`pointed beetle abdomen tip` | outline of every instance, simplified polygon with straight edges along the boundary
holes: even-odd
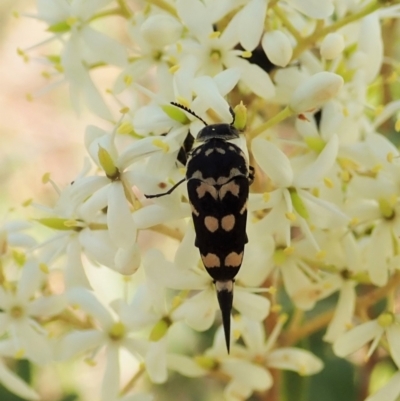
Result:
[[[231,314],[233,299],[233,281],[231,280],[229,281],[216,281],[215,284],[217,293],[217,297],[221,312],[227,350],[229,355],[230,349],[230,338],[231,318]]]

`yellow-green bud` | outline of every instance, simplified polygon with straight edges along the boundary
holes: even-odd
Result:
[[[36,219],[39,223],[47,227],[58,230],[70,230],[70,229],[65,223],[70,220],[69,219],[59,218],[53,217],[55,218],[44,218]]]
[[[12,254],[14,261],[18,264],[16,265],[22,266],[25,264],[26,260],[26,256],[24,252],[20,252],[16,250],[13,250]]]
[[[385,328],[391,326],[394,322],[394,317],[393,313],[387,311],[383,313],[378,317],[377,321],[380,326]]]
[[[383,198],[379,199],[379,207],[380,211],[384,218],[389,219],[393,217],[394,213],[393,207],[392,206],[389,201]]]
[[[309,215],[307,210],[301,198],[295,189],[291,189],[290,191],[290,195],[292,202],[294,208],[299,215],[305,219],[309,219]]]
[[[164,112],[172,119],[184,125],[189,123],[190,121],[184,111],[175,106],[167,104],[168,105],[164,105],[161,107]]]
[[[125,121],[121,123],[117,129],[117,133],[122,134],[130,134],[134,129],[130,121]]]
[[[276,249],[273,255],[273,259],[274,263],[276,266],[280,266],[284,264],[287,258],[287,255],[285,254],[283,249]]]
[[[169,327],[169,324],[164,318],[156,323],[151,332],[149,337],[150,341],[156,342],[157,341],[164,337],[164,336],[167,332]]]
[[[196,356],[195,355],[194,360],[198,365],[204,369],[209,370],[216,368],[217,364],[216,360],[213,358],[205,356]]]
[[[72,25],[67,21],[62,21],[55,24],[51,25],[47,28],[47,31],[55,33],[61,33],[68,32],[71,28]]]
[[[118,340],[122,339],[125,335],[126,330],[125,325],[121,322],[115,322],[109,331],[109,337],[113,340]]]
[[[116,167],[112,158],[108,151],[99,145],[98,155],[99,161],[108,178],[113,179],[117,178],[119,174],[119,171],[117,167]]]
[[[247,110],[242,101],[234,109],[235,118],[234,127],[241,131],[245,129],[247,121]]]
[[[304,138],[304,141],[310,149],[318,153],[320,153],[324,148],[326,144],[326,143],[323,139],[319,137],[308,136]]]

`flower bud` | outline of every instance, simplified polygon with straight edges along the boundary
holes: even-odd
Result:
[[[320,47],[320,52],[322,57],[328,60],[331,60],[335,58],[343,51],[345,46],[344,39],[342,35],[338,33],[329,33],[323,40]]]
[[[182,32],[182,26],[176,19],[172,17],[167,15],[158,14],[150,17],[145,20],[142,25],[140,29],[142,35],[145,40],[154,47],[159,49],[166,45],[174,43],[178,41]]]
[[[326,102],[336,96],[344,82],[342,77],[334,73],[323,71],[312,76],[303,83],[295,90],[289,105],[290,109],[297,114],[315,109],[321,107]]]
[[[247,110],[243,103],[241,101],[234,109],[235,118],[234,127],[241,131],[245,129],[247,120]]]
[[[106,149],[99,145],[98,150],[98,157],[100,164],[105,172],[107,176],[107,177],[112,179],[117,177],[119,173],[118,169],[115,165],[114,161],[109,153]]]
[[[45,226],[49,228],[50,228],[58,230],[70,230],[70,228],[65,224],[68,220],[68,219],[53,217],[49,217],[51,218],[42,218],[36,219],[36,221]]]
[[[309,219],[309,215],[306,206],[305,206],[303,201],[299,195],[296,190],[292,189],[294,190],[290,190],[290,196],[292,203],[293,207],[299,215],[305,219]]]
[[[162,338],[164,337],[167,332],[170,325],[170,323],[165,319],[161,319],[156,323],[151,332],[149,336],[150,341],[154,341],[152,342],[158,341]]]
[[[263,49],[266,54],[268,58],[273,64],[281,67],[285,67],[290,61],[292,57],[292,47],[289,38],[281,31],[276,30],[265,33],[261,42]]]
[[[190,121],[184,111],[173,105],[169,104],[161,106],[162,110],[172,119],[184,125],[190,123]]]

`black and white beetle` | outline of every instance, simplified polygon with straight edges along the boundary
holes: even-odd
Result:
[[[240,137],[239,131],[234,127],[235,115],[231,109],[233,120],[230,124],[223,123],[209,125],[192,111],[184,106],[176,103],[170,103],[184,110],[197,118],[204,123],[205,127],[199,131],[196,141],[201,143],[188,155],[186,177],[171,188],[166,192],[153,195],[145,195],[148,199],[168,195],[183,182],[187,180],[187,188],[196,235],[195,246],[199,248],[202,261],[207,271],[213,279],[216,287],[217,297],[221,311],[227,349],[229,354],[230,344],[230,331],[234,281],[242,263],[245,245],[248,241],[246,232],[247,204],[249,192],[249,187],[253,180],[254,169],[249,165],[246,156],[240,148],[229,141]]]

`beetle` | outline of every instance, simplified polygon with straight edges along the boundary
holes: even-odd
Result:
[[[254,168],[249,165],[246,155],[239,147],[230,141],[240,138],[240,133],[234,126],[235,118],[234,111],[230,109],[233,119],[231,123],[208,124],[191,110],[181,104],[170,102],[175,106],[182,109],[202,121],[205,127],[200,130],[196,139],[197,146],[188,154],[185,177],[166,192],[152,195],[144,195],[148,198],[155,198],[170,194],[182,183],[186,180],[188,194],[196,236],[195,245],[199,250],[204,267],[214,281],[219,305],[221,312],[226,344],[228,353],[230,349],[230,332],[234,282],[242,263],[245,245],[249,241],[246,232],[247,208],[247,202],[249,194],[249,188],[254,178]]]

